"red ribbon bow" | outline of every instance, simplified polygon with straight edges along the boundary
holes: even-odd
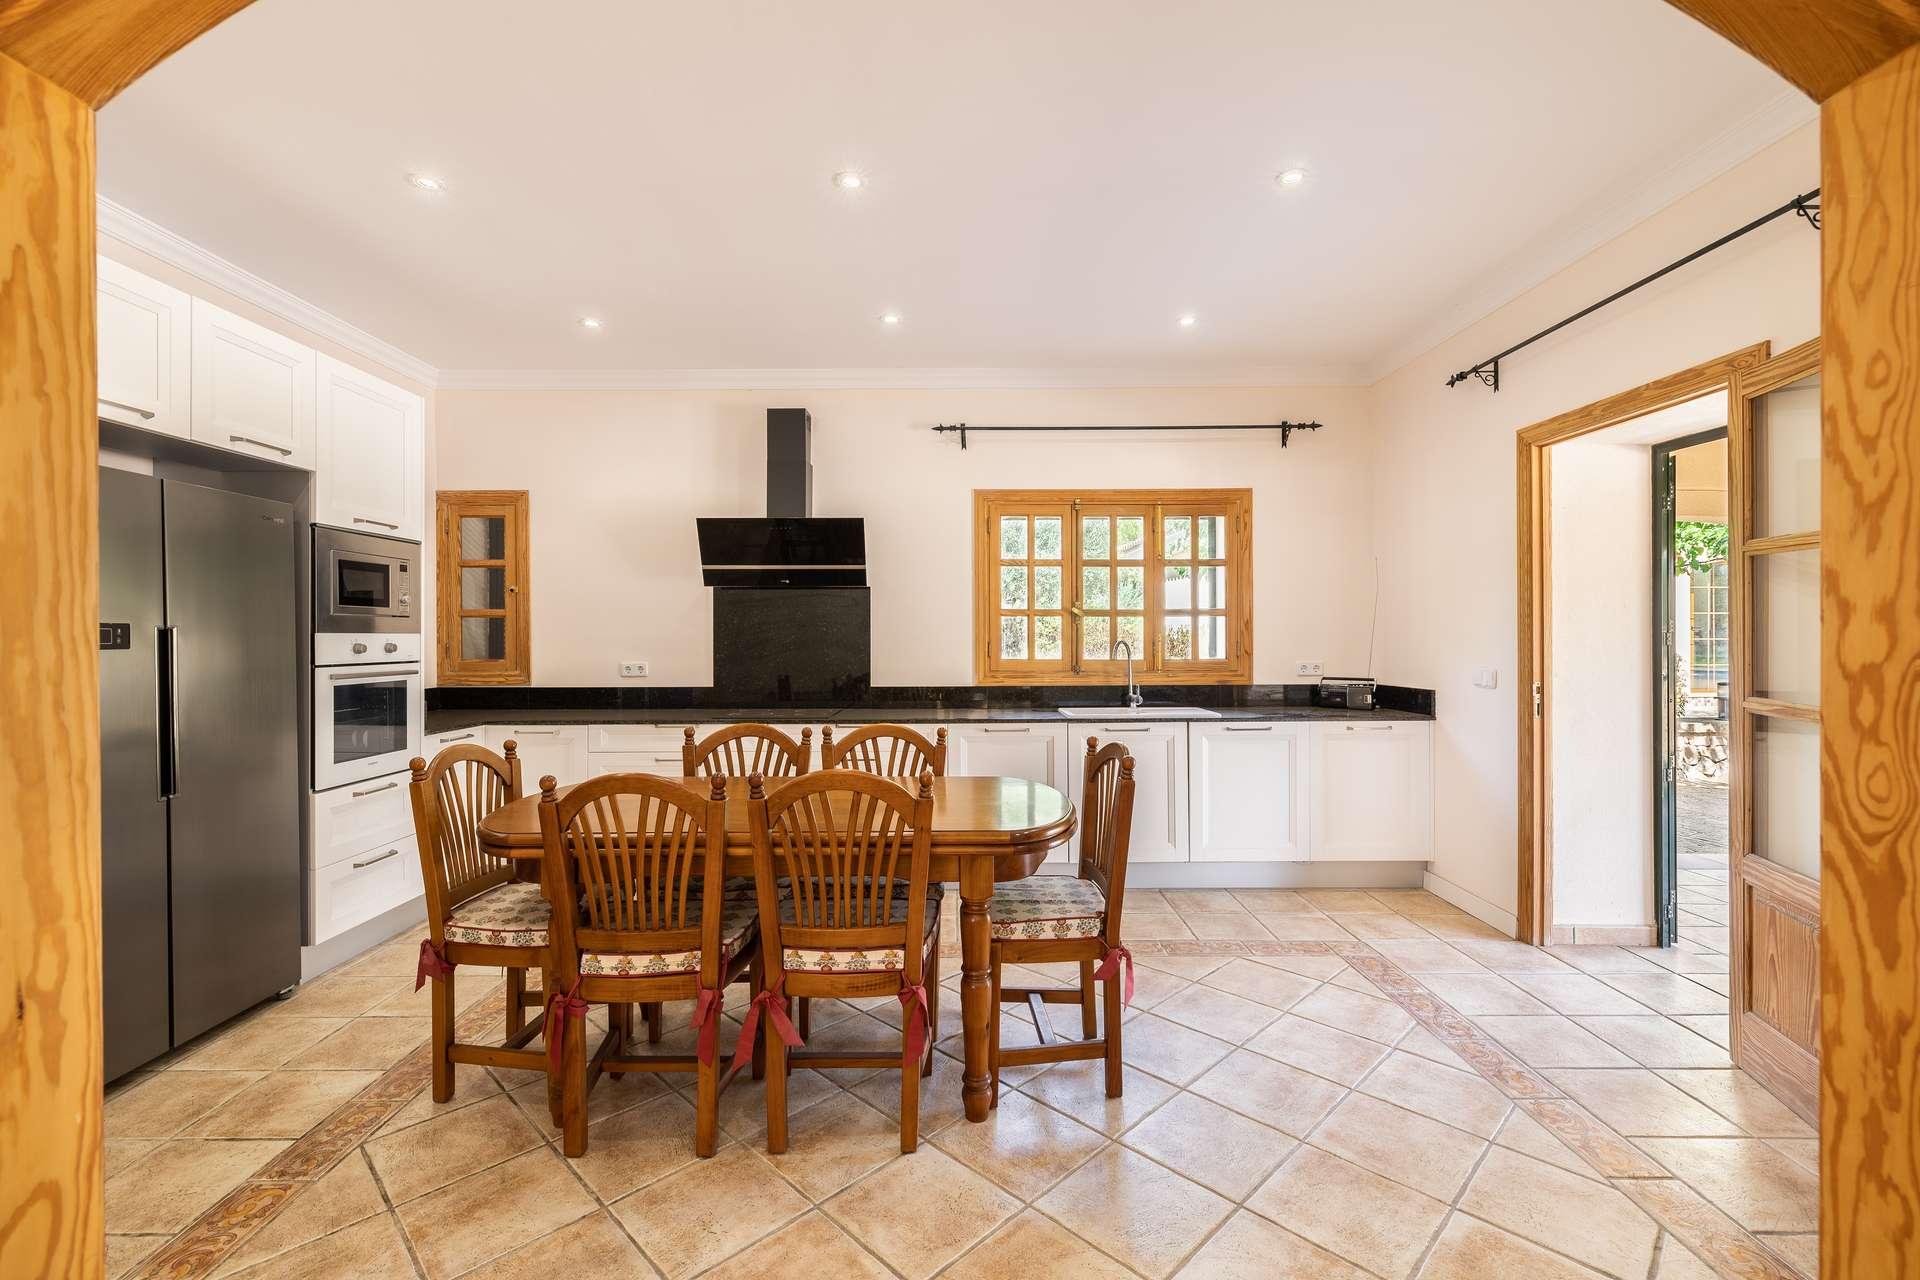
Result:
[[[550,1070],[557,1074],[560,1069],[563,1043],[566,1036],[565,1018],[584,1020],[589,1003],[577,995],[581,979],[576,978],[571,988],[563,994],[556,990],[548,997],[543,1027]]]
[[[422,988],[429,977],[440,978],[452,976],[456,967],[447,960],[442,950],[434,945],[430,938],[421,939],[416,976],[416,992]]]
[[[701,988],[697,994],[691,1025],[698,1033],[697,1044],[697,1059],[703,1064],[712,1066],[717,1058],[717,1042],[723,1003],[723,991]]]
[[[1123,944],[1107,947],[1102,960],[1093,975],[1096,980],[1108,980],[1113,979],[1123,960],[1125,965],[1123,1004],[1130,1005],[1134,995],[1133,956]]]
[[[748,1007],[738,1039],[734,1061],[728,1073],[728,1079],[750,1063],[761,1014],[763,1007],[773,1028],[789,1048],[800,1048],[804,1042],[792,1024],[787,1014],[781,989],[783,978],[776,978],[772,984],[756,994]]]
[[[897,995],[903,1006],[906,1054],[908,1059],[917,1066],[924,1048],[930,1014],[927,992],[924,984],[906,984]]]

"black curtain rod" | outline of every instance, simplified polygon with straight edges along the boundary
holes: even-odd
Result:
[[[935,425],[931,430],[937,433],[959,433],[962,450],[967,447],[968,432],[1112,432],[1155,431],[1159,432],[1280,430],[1282,448],[1287,447],[1292,432],[1319,430],[1323,423],[1283,421],[1268,424],[1155,425],[1074,426],[1066,425],[1028,425],[972,426],[965,423]]]
[[[1815,188],[1600,300],[1467,369],[1454,373],[1445,383],[1449,388],[1471,377],[1476,378],[1497,393],[1499,387],[1499,364],[1503,359],[1689,264],[1699,258],[1789,213],[1794,213],[1806,218],[1814,230],[1820,227],[1820,188]]]

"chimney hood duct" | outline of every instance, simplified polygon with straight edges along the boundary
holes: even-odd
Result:
[[[812,516],[811,420],[808,411],[799,407],[767,410],[767,516],[763,518],[708,517],[696,519],[704,581],[707,586],[781,588],[866,587],[863,518],[820,518]]]

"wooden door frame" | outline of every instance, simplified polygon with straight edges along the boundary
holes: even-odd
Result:
[[[1720,390],[1731,394],[1738,372],[1760,366],[1770,357],[1770,342],[1763,341],[1524,428],[1516,434],[1518,662],[1517,697],[1518,739],[1518,887],[1516,911],[1519,939],[1544,946],[1556,940],[1552,908],[1551,743],[1551,447]]]

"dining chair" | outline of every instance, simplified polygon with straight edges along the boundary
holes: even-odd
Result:
[[[541,1052],[523,1047],[542,1032],[542,1017],[527,1021],[526,1009],[538,1006],[551,987],[553,956],[550,940],[550,908],[539,884],[516,880],[513,862],[484,853],[475,830],[484,817],[521,794],[521,765],[514,740],[507,740],[503,756],[476,745],[451,745],[437,753],[431,764],[420,757],[412,758],[410,791],[427,908],[428,935],[421,944],[415,989],[432,980],[432,1099],[446,1103],[454,1093],[454,1064],[503,1065],[545,1071]],[[455,1042],[455,969],[460,964],[504,969],[506,984],[505,1040],[499,1048]],[[542,972],[542,992],[528,992],[525,973],[531,968]]]
[[[748,780],[754,875],[761,924],[762,976],[741,1031],[736,1067],[755,1042],[763,1018],[769,1153],[788,1149],[786,1082],[788,1067],[898,1067],[901,1073],[900,1147],[906,1153],[918,1147],[920,1078],[931,1073],[933,1029],[938,1025],[940,886],[929,883],[933,773],[922,771],[916,793],[896,782],[849,770],[822,770],[768,789],[758,774]],[[785,1015],[788,998],[860,998],[895,996],[903,1004],[902,1047],[898,1054],[807,1050]]]
[[[695,1155],[708,1158],[716,1150],[718,1097],[722,1083],[718,1041],[726,986],[756,976],[760,965],[753,884],[743,877],[730,882],[724,875],[727,778],[716,774],[703,789],[647,774],[616,774],[590,779],[557,797],[554,777],[542,778],[540,806],[544,877],[560,901],[579,905],[554,917],[554,994],[548,1006],[549,1048],[560,1082],[562,1153],[575,1158],[587,1151],[587,1097],[603,1072],[696,1073]],[[694,1003],[695,1054],[626,1055],[625,1022],[610,1017],[609,1033],[588,1057],[584,1021],[588,1005],[602,1002],[614,1009],[686,999]]]
[[[696,742],[694,727],[685,728],[682,752],[684,777],[722,776],[745,779],[756,772],[767,778],[795,777],[810,772],[812,753],[812,728],[803,728],[798,741],[774,726],[756,723],[742,723],[722,729]]]
[[[992,1018],[989,1024],[989,1055],[995,1107],[1002,1067],[1104,1058],[1106,1097],[1122,1097],[1122,1005],[1132,1002],[1132,956],[1121,942],[1121,917],[1134,800],[1134,761],[1121,743],[1100,747],[1096,738],[1088,737],[1084,773],[1080,852],[1076,876],[1038,876],[998,886],[988,905]],[[1079,963],[1079,988],[1008,988],[1001,983],[1004,963]],[[1001,1004],[1019,1004],[1031,1009],[1039,1044],[1006,1048],[1000,1045]],[[1055,1036],[1042,1005],[1050,1003],[1078,1003],[1082,1014],[1082,1039],[1062,1041]],[[1102,983],[1104,1019],[1096,1009],[1094,982]]]
[[[823,728],[821,741],[822,767],[853,769],[883,777],[916,777],[929,769],[935,777],[946,777],[948,729],[941,727],[934,742],[906,725],[879,723],[857,727],[836,742],[831,725]]]

